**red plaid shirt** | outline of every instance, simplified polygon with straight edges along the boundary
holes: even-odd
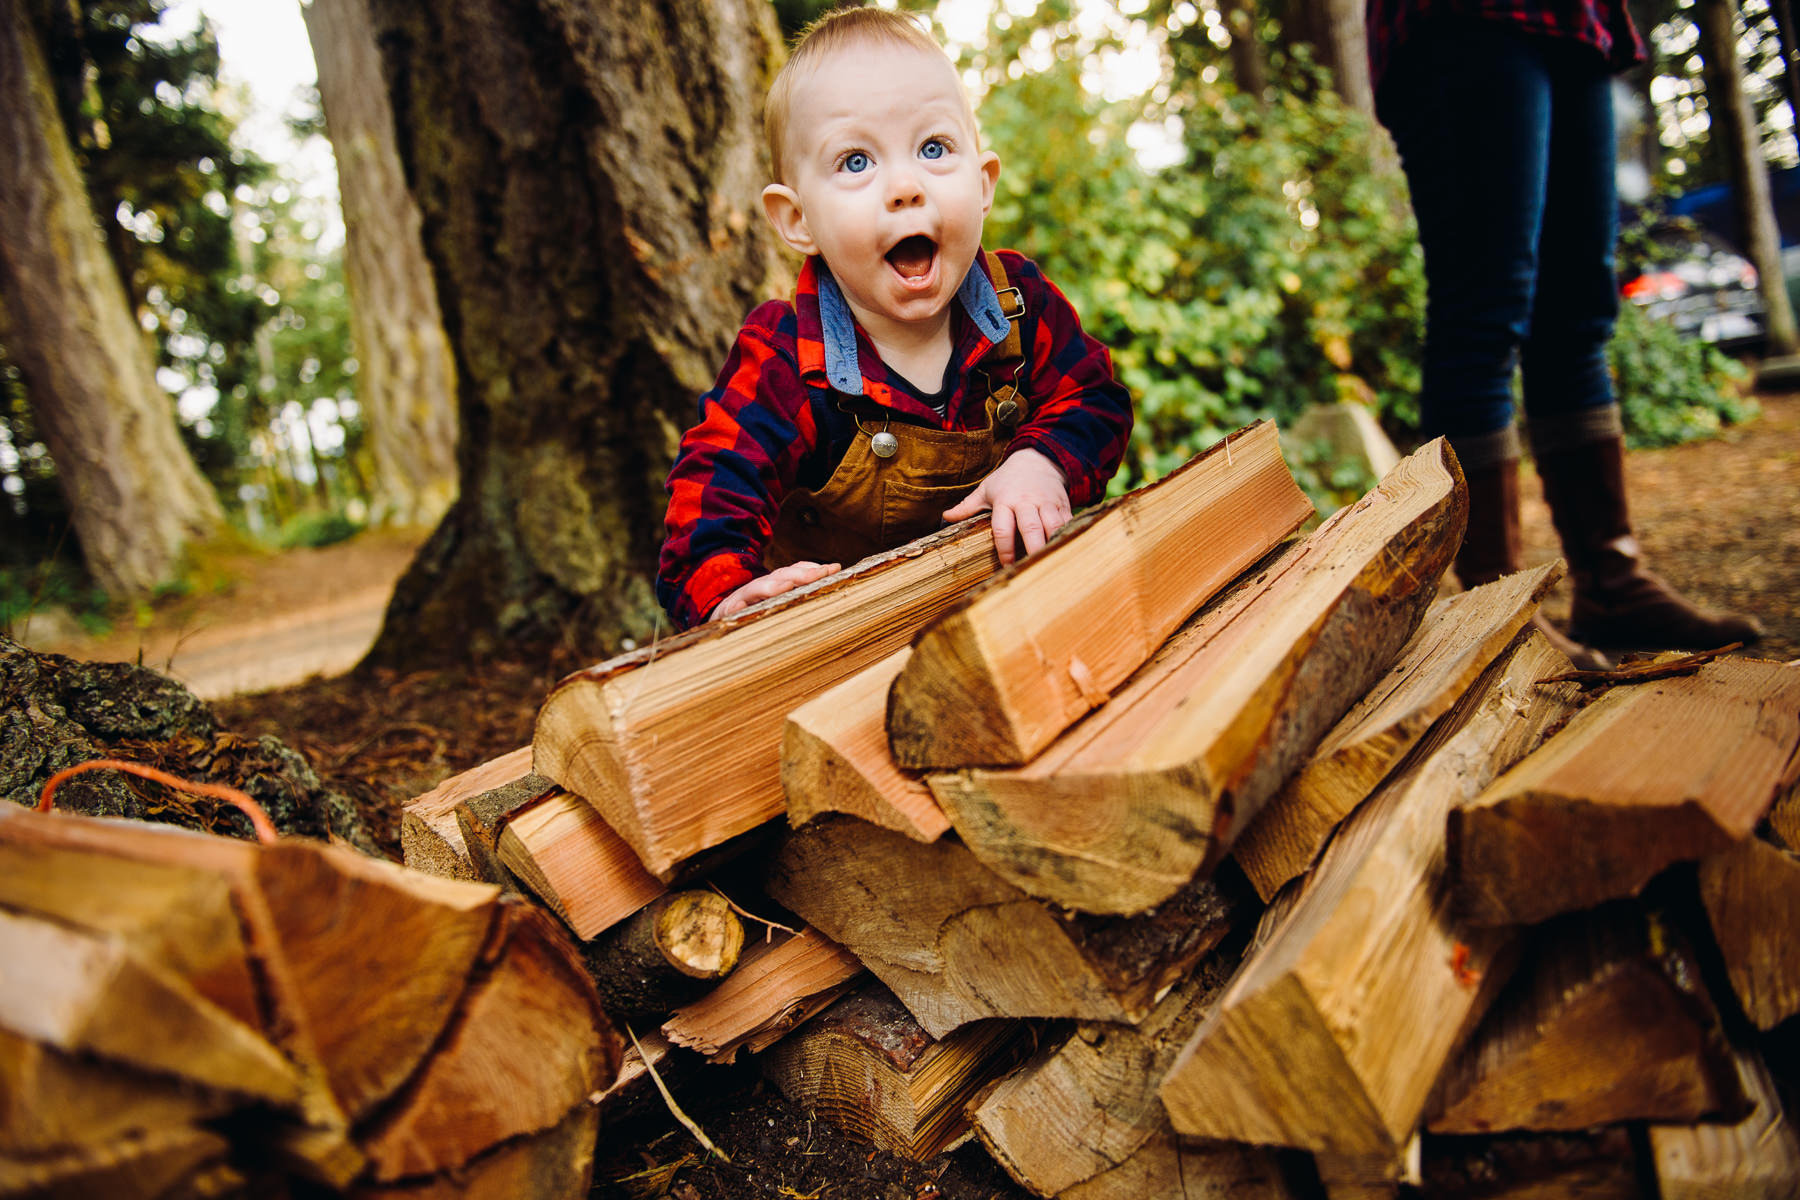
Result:
[[[1366,11],[1367,43],[1373,85],[1378,87],[1384,71],[1410,31],[1432,17],[1455,16],[1507,23],[1526,33],[1572,39],[1593,46],[1616,72],[1644,61],[1645,48],[1623,0],[1368,0]]]
[[[679,629],[703,622],[722,598],[757,575],[782,499],[794,488],[822,489],[857,434],[856,420],[834,401],[833,371],[840,385],[852,390],[859,375],[863,396],[910,423],[957,430],[981,427],[985,421],[986,387],[972,370],[995,344],[960,299],[952,304],[952,353],[946,417],[941,418],[891,373],[860,326],[856,327],[854,368],[845,347],[829,346],[820,308],[821,265],[814,257],[803,266],[793,302],[770,301],[755,309],[746,320],[712,390],[700,397],[699,424],[687,431],[665,486],[670,495],[657,586],[659,599]],[[1072,305],[1031,261],[1013,251],[1000,251],[1010,283],[1021,290],[1025,308],[1020,331],[1026,362],[1020,383],[1033,412],[1009,442],[1008,454],[1029,446],[1048,456],[1062,470],[1076,509],[1099,499],[1121,460],[1132,421],[1129,394],[1114,378],[1109,351],[1083,331]],[[993,294],[979,254],[964,292]]]

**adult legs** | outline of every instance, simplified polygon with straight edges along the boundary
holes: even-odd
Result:
[[[1514,423],[1513,376],[1520,347],[1530,332],[1549,179],[1553,86],[1539,42],[1501,26],[1472,21],[1442,21],[1420,31],[1400,49],[1378,94],[1378,111],[1400,151],[1426,260],[1427,310],[1421,405],[1424,432],[1447,437],[1461,462],[1469,492],[1469,524],[1454,567],[1464,587],[1487,582],[1522,567],[1518,479],[1520,444]],[[1540,617],[1538,628],[1582,667],[1605,667],[1607,660],[1568,640]]]
[[[1574,585],[1571,635],[1593,645],[1632,648],[1709,647],[1758,638],[1763,630],[1754,619],[1699,610],[1644,567],[1628,513],[1622,425],[1612,391],[1606,351],[1619,305],[1612,259],[1616,240],[1615,143],[1610,81],[1596,60],[1576,46],[1547,48],[1552,113],[1535,304],[1522,358],[1527,433]]]
[[[1616,227],[1609,79],[1598,57],[1584,47],[1521,35],[1503,26],[1445,20],[1403,46],[1381,88],[1377,105],[1401,152],[1426,259],[1428,293],[1422,417],[1426,432],[1447,436],[1462,462],[1470,494],[1469,528],[1455,568],[1467,587],[1521,567],[1517,466],[1520,451],[1512,410],[1512,368],[1522,358],[1529,433],[1575,588],[1572,627],[1582,639],[1617,646],[1713,646],[1760,635],[1755,621],[1700,612],[1641,567],[1626,511],[1622,444],[1605,353],[1617,310],[1612,258]],[[1581,666],[1605,666],[1604,657],[1561,636],[1540,618],[1538,626]]]

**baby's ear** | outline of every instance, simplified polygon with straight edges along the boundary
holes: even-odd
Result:
[[[803,255],[812,255],[818,252],[806,222],[801,201],[796,192],[783,184],[769,184],[761,194],[766,216],[781,239],[792,249]]]
[[[1000,173],[1000,159],[994,151],[987,151],[981,156],[979,168],[983,179],[982,196],[982,210],[984,217],[991,211],[995,191]]]

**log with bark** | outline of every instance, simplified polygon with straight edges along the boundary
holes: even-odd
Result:
[[[842,573],[568,677],[554,688],[540,711],[534,736],[534,768],[594,805],[654,875],[668,881],[683,862],[784,812],[780,764],[783,725],[792,709],[892,653],[998,566],[988,521],[982,516],[864,561]]]
[[[724,896],[714,891],[692,890],[661,895],[626,921],[582,946],[583,956],[607,1010],[624,1019],[666,1013],[713,988],[737,967],[744,943],[743,923]]]
[[[136,822],[31,813],[0,805],[0,861],[34,866],[0,885],[0,989],[10,1047],[3,1073],[49,1091],[13,1096],[50,1129],[70,1127],[58,1057],[80,1053],[85,1067],[119,1072],[118,1090],[145,1096],[151,1116],[114,1118],[146,1128],[167,1101],[136,1083],[145,1072],[201,1084],[202,1111],[167,1128],[225,1135],[235,1163],[291,1173],[340,1190],[401,1183],[458,1195],[456,1179],[497,1150],[564,1126],[616,1073],[621,1046],[566,933],[545,915],[491,886],[443,880],[327,845],[290,840],[265,846]],[[118,1144],[63,1146],[59,1160],[85,1180],[113,1167],[119,1154],[167,1159],[163,1145],[126,1138]],[[215,1178],[211,1155],[184,1158],[180,1171]],[[213,1114],[215,1096],[234,1097],[230,1113]]]
[[[1663,914],[1623,901],[1563,918],[1539,929],[1518,971],[1471,1040],[1441,1080],[1426,1127],[1434,1133],[1479,1134],[1517,1130],[1571,1131],[1629,1121],[1695,1122],[1719,1115],[1741,1116],[1744,1102],[1718,1013],[1705,990],[1696,955]]]
[[[1023,1021],[989,1020],[970,1023],[941,1038],[930,1035],[884,985],[872,981],[839,1000],[777,1044],[759,1059],[764,1073],[790,1101],[860,1140],[920,1162],[933,1157],[963,1138],[970,1128],[965,1106],[975,1095],[1020,1062],[1033,1046],[1034,1030]]]
[[[994,1017],[1059,1017],[1134,1023],[1151,1009],[1156,997],[1212,949],[1239,919],[1249,888],[1235,875],[1195,883],[1151,914],[1122,919],[1071,915],[1026,895],[983,866],[953,837],[925,844],[854,818],[827,815],[786,836],[772,863],[765,885],[770,896],[853,953],[896,994],[932,1036],[941,1037],[965,1022]]]
[[[458,803],[531,774],[531,749],[528,745],[448,778],[412,800],[402,809],[400,829],[404,864],[415,870],[448,878],[476,881],[483,879],[472,859],[454,813]]]
[[[1548,743],[1451,816],[1449,836],[1460,913],[1481,924],[1530,923],[1634,893],[1671,863],[1701,859],[1749,836],[1774,801],[1784,772],[1800,749],[1800,665],[1728,657],[1700,665],[1693,674],[1611,689],[1588,706]]]
[[[1137,670],[1195,609],[1312,518],[1315,510],[1284,464],[1274,423],[1261,421],[1230,435],[1171,474],[1081,519],[1078,537],[1068,534],[969,595],[921,634],[890,692],[887,729],[896,763],[912,769],[1024,764]]]
[[[886,718],[889,689],[913,651],[908,646],[795,709],[784,729],[781,769],[789,823],[797,827],[827,812],[843,813],[889,828],[920,841],[933,841],[951,827],[919,773],[896,765],[888,742]]]
[[[1234,844],[1232,854],[1265,901],[1290,879],[1307,870],[1334,828],[1374,790],[1441,714],[1447,711],[1532,617],[1543,597],[1561,575],[1558,564],[1545,564],[1436,601],[1392,668],[1327,734],[1309,760],[1277,792]]]
[[[457,802],[452,810],[464,847],[477,871],[484,880],[516,889],[519,883],[499,854],[498,840],[513,817],[561,789],[542,775],[528,774]]]
[[[1296,905],[1239,972],[1226,994],[1171,1068],[1159,1091],[1176,1129],[1189,1135],[1293,1146],[1348,1157],[1395,1160],[1412,1137],[1438,1074],[1506,977],[1510,931],[1473,928],[1452,920],[1443,842],[1447,810],[1524,755],[1574,708],[1575,685],[1537,683],[1568,663],[1537,634],[1527,634],[1518,648],[1499,659],[1415,751],[1410,761],[1344,824],[1307,880]]]
[[[1416,628],[1461,537],[1466,520],[1466,490],[1453,455],[1440,438],[1401,462],[1381,485],[1197,617],[1106,704],[1024,767],[1009,770],[971,769],[927,779],[963,841],[985,864],[1029,894],[1088,912],[1131,914],[1161,903],[1217,860],[1324,734],[1387,668]]]

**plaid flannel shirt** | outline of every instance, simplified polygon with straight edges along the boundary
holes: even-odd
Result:
[[[686,432],[665,486],[670,496],[656,594],[679,629],[703,622],[722,598],[765,570],[760,563],[783,498],[794,488],[822,489],[857,435],[856,419],[836,401],[841,394],[860,395],[906,422],[958,431],[984,424],[987,388],[973,368],[1006,335],[1007,323],[979,253],[952,306],[952,352],[946,417],[941,418],[891,373],[862,329],[854,325],[842,293],[818,257],[807,259],[792,301],[765,302],[747,317],[711,391],[700,397],[699,423]],[[1029,446],[1047,456],[1062,470],[1075,508],[1097,501],[1121,460],[1132,421],[1130,395],[1114,378],[1109,351],[1083,331],[1072,305],[1031,261],[1012,251],[999,251],[1010,283],[1023,293],[1021,389],[1031,401],[1031,414],[1009,442],[1008,454]]]
[[[1410,31],[1436,16],[1454,16],[1506,23],[1525,33],[1572,39],[1592,46],[1615,72],[1644,61],[1645,46],[1630,17],[1625,0],[1368,0],[1366,11],[1367,42],[1372,82],[1377,89],[1385,70]]]

